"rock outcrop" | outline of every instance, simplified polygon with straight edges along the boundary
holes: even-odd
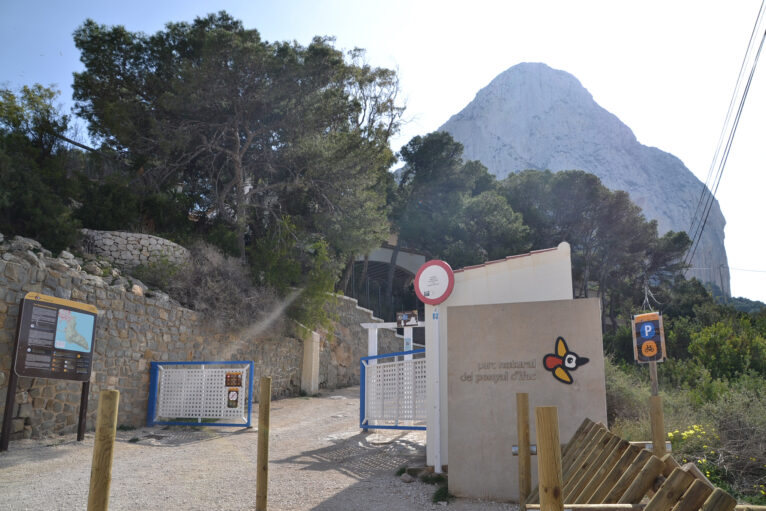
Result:
[[[674,156],[659,149],[640,144],[631,130],[615,116],[598,105],[589,93],[574,76],[540,63],[523,63],[510,68],[477,93],[475,99],[439,129],[448,132],[465,147],[464,158],[482,161],[499,179],[524,169],[550,170],[554,171],[578,169],[593,173],[610,189],[627,191],[634,202],[642,208],[647,218],[657,220],[660,233],[689,230],[704,185]],[[730,295],[727,259],[724,244],[724,218],[716,200],[713,205],[689,275],[717,285]]]

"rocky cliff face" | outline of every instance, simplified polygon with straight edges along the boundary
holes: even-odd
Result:
[[[465,146],[464,158],[482,161],[499,179],[523,169],[558,170],[580,169],[593,173],[610,189],[627,191],[634,202],[642,208],[647,218],[657,220],[660,232],[688,230],[704,185],[674,156],[658,149],[640,144],[631,130],[615,116],[598,105],[589,93],[574,76],[539,63],[523,63],[510,68],[477,93],[474,100],[439,129],[449,132]],[[722,287],[726,293],[730,293],[726,254],[724,246],[724,218],[716,200],[713,206],[701,241],[694,258],[689,275]]]

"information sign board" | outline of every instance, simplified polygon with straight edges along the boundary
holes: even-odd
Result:
[[[50,378],[85,382],[89,380],[91,372],[97,309],[91,305],[45,295],[31,291],[22,299],[14,369],[18,376]]]
[[[414,327],[418,326],[418,310],[410,310],[412,311],[398,312],[397,311],[396,316],[397,328],[410,327]]]
[[[632,322],[632,327],[634,351],[634,357],[637,363],[662,362],[666,357],[666,352],[662,316],[656,312],[652,312],[634,316]]]

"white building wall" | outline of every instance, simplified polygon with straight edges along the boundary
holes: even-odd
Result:
[[[430,405],[428,409],[427,454],[427,465],[434,465],[436,443],[433,439],[438,435],[441,446],[441,465],[448,465],[448,439],[447,358],[448,338],[447,323],[449,306],[495,304],[573,299],[570,245],[564,241],[556,248],[537,251],[456,271],[454,289],[449,298],[438,306],[425,305],[426,341],[427,401]],[[440,434],[435,435],[434,427],[436,419],[435,405],[437,381],[440,395]],[[438,308],[439,351],[432,349],[435,342],[434,334],[435,326],[433,316]],[[439,371],[437,379],[437,359]]]

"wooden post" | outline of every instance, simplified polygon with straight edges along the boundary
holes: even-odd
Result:
[[[271,377],[261,377],[260,382],[258,427],[257,454],[256,506],[256,511],[267,511],[268,464],[268,447],[269,433],[270,411],[271,387]]]
[[[0,452],[4,452],[8,450],[11,432],[13,414],[15,407],[15,397],[17,389],[17,376],[15,372],[15,366],[18,349],[18,341],[21,324],[22,312],[24,300],[22,299],[19,308],[17,319],[16,331],[12,356],[9,367],[9,373],[6,398],[2,424],[0,431]]]
[[[519,492],[519,505],[523,506],[531,491],[531,464],[530,441],[529,408],[529,397],[528,393],[516,393],[517,409],[517,432],[518,454]]]
[[[557,407],[536,407],[536,428],[538,452],[538,468],[540,507],[541,511],[563,511],[563,479],[561,461],[561,450],[559,436]]]
[[[649,397],[650,403],[650,415],[651,429],[653,448],[653,454],[659,458],[661,458],[666,454],[665,443],[664,421],[662,405],[662,398],[656,394]]]
[[[99,395],[99,401],[97,413],[97,422],[95,435],[88,501],[87,511],[106,511],[108,507],[111,479],[111,472],[116,432],[119,398],[119,390],[102,390]]]
[[[15,396],[17,388],[17,376],[14,369],[15,359],[15,348],[14,350],[14,357],[11,362],[7,389],[5,406],[3,416],[2,427],[0,431],[0,452],[8,451],[11,432],[12,420],[15,407]]]
[[[77,441],[80,442],[84,440],[86,425],[90,380],[82,383],[81,394],[81,398],[79,412],[77,435]]]
[[[658,396],[658,382],[657,365],[657,361],[650,361],[649,364],[650,377],[651,387],[651,396]]]

